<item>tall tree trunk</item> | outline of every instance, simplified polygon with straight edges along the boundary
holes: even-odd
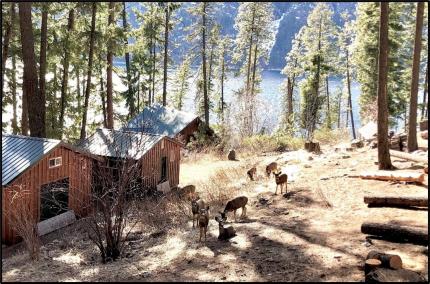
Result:
[[[106,104],[104,90],[104,84],[103,79],[102,72],[100,72],[100,93],[102,104],[103,121],[103,125],[105,128],[109,128],[107,126],[107,119],[106,108]]]
[[[224,123],[224,85],[225,67],[225,55],[223,52],[222,57],[221,75],[221,118]]]
[[[87,78],[86,87],[85,98],[83,114],[82,125],[81,129],[80,138],[82,140],[86,138],[86,131],[87,115],[89,99],[91,86],[91,81],[92,67],[93,59],[95,32],[95,25],[96,13],[97,3],[93,1],[92,6],[92,19],[91,24],[90,43],[90,47],[88,61],[88,65]]]
[[[330,130],[331,128],[331,122],[330,105],[330,100],[329,89],[329,85],[328,74],[326,77],[326,87],[327,103],[327,126]]]
[[[202,4],[202,57],[202,61],[203,83],[204,105],[204,109],[205,123],[208,127],[209,125],[209,106],[208,89],[207,85],[206,58],[206,28],[207,30],[206,23],[206,4],[204,1]]]
[[[76,73],[76,79],[77,93],[78,109],[82,108],[81,107],[81,103],[80,105],[81,99],[81,95],[80,80],[80,76],[79,67],[75,67]]]
[[[388,106],[387,89],[388,67],[388,29],[389,7],[388,2],[381,2],[380,7],[380,18],[379,41],[378,88],[378,97],[377,101],[378,107],[377,119],[378,137],[377,141],[378,149],[378,154],[379,170],[389,170],[393,169],[391,162],[389,150],[389,146],[387,137],[388,133]]]
[[[137,85],[137,113],[140,113],[140,74],[138,74]]]
[[[428,112],[427,102],[427,98],[428,84],[428,62],[426,65],[426,72],[424,85],[423,102],[421,110],[421,119],[426,118],[427,116],[426,108]]]
[[[69,69],[70,42],[69,41],[70,33],[72,32],[74,23],[74,10],[73,8],[69,11],[68,26],[65,43],[64,48],[64,53],[63,74],[61,92],[61,98],[60,121],[60,126],[59,124],[60,130],[60,135],[61,137],[63,133],[64,119],[64,115],[66,107],[68,83]]]
[[[409,118],[408,137],[407,141],[408,145],[408,151],[410,152],[414,151],[418,149],[417,138],[417,133],[416,129],[417,123],[417,109],[419,74],[421,47],[421,45],[423,18],[424,2],[418,2],[417,6],[416,27],[415,34],[414,50],[412,72],[411,90],[410,97]]]
[[[248,55],[247,70],[247,77],[244,102],[245,107],[244,112],[248,111],[250,108],[250,96],[249,89],[250,91],[251,71],[252,54],[253,38],[253,33],[250,34],[249,45]],[[250,125],[249,116],[244,114],[243,116],[244,120],[244,125],[245,131],[249,132]],[[255,8],[254,6],[252,12],[251,27],[254,27],[255,15]]]
[[[112,77],[113,55],[113,41],[110,37],[108,41],[107,60],[107,109],[106,107],[107,115],[107,128],[114,129],[113,110],[113,92]],[[115,2],[109,2],[109,9],[108,26],[114,25],[114,14]]]
[[[130,117],[134,117],[135,113],[135,100],[133,96],[132,98],[131,82],[130,60],[130,56],[128,50],[128,37],[126,37],[125,42],[125,50],[126,48],[125,57],[126,64],[127,80],[128,94],[128,98]],[[126,15],[126,6],[124,1],[123,4],[123,9],[122,13],[123,23],[124,32],[127,32],[128,28],[127,20]]]
[[[155,80],[156,62],[156,39],[154,35],[153,49],[152,56],[152,94],[151,103],[152,105],[155,101]]]
[[[166,3],[165,14],[165,34],[164,53],[164,62],[163,89],[163,106],[166,106],[167,88],[167,72],[168,52],[168,40],[169,26],[169,2]]]
[[[39,68],[39,86],[40,97],[44,106],[46,101],[45,97],[46,95],[46,67],[47,69],[46,62],[47,40],[47,30],[48,8],[48,3],[44,3],[42,6],[42,16],[41,31],[40,54],[39,61],[40,59]],[[42,117],[45,124],[45,112]],[[42,136],[45,137],[45,132]]]
[[[340,124],[341,110],[341,97],[343,96],[339,95],[338,98],[338,111],[337,122],[337,126],[338,130],[340,128]]]
[[[11,91],[12,99],[13,115],[11,124],[12,128],[13,134],[18,134],[19,130],[17,120],[17,110],[16,112],[17,106],[16,91],[17,87],[16,78],[16,56],[14,53],[12,56],[12,75],[10,87]]]
[[[151,97],[152,89],[150,85],[149,85],[148,90],[148,106],[152,105],[151,104]],[[150,59],[152,58],[152,54],[153,50],[152,45],[153,47],[153,37],[151,34],[150,39]],[[150,84],[153,80],[152,75],[152,67],[151,65],[151,69],[149,73],[149,80]]]
[[[31,2],[19,2],[19,12],[22,50],[24,66],[23,85],[23,89],[25,89],[25,94],[28,100],[28,110],[30,135],[34,137],[45,137],[45,103],[39,92],[38,81],[34,48],[34,40],[32,28],[31,11]]]
[[[253,131],[253,114],[255,107],[255,98],[254,94],[255,88],[255,80],[257,64],[258,52],[258,37],[257,35],[257,40],[255,43],[254,55],[253,60],[254,58],[253,65],[252,83],[251,88],[251,106],[249,112],[250,110],[250,132],[251,136],[254,132]]]
[[[346,59],[347,75],[347,79],[348,97],[348,102],[351,119],[352,133],[353,131],[353,138],[356,139],[355,127],[354,123],[353,114],[352,102],[351,85],[350,81],[349,62],[349,54],[347,49],[346,54]]]
[[[9,44],[10,39],[13,37],[13,27],[15,19],[15,3],[11,3],[10,16],[9,22],[6,22],[6,31],[4,37],[3,45],[2,62],[2,92],[4,92],[4,87],[5,71],[6,61],[8,56]]]
[[[293,88],[292,81],[290,77],[288,77],[287,80],[287,118],[286,120],[288,124],[288,128],[292,127],[291,126],[291,119],[293,112]]]

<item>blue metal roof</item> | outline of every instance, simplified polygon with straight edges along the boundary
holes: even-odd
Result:
[[[17,135],[13,135],[2,133],[2,186],[9,184],[13,180],[26,170],[26,169],[35,164],[49,152],[57,146],[62,141],[58,140]]]
[[[189,124],[198,117],[196,115],[158,104],[147,107],[139,114],[128,122],[126,127],[122,128],[125,130],[140,131],[168,136],[173,138]]]
[[[140,132],[118,130],[114,130],[103,128],[98,128],[96,132],[81,143],[78,146],[94,155],[121,158],[128,158],[139,159],[159,141],[165,136]]]

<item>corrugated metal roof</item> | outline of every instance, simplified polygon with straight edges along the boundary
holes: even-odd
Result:
[[[78,146],[95,155],[120,158],[128,158],[139,159],[159,141],[160,141],[164,136],[140,132],[117,130],[113,130],[99,127],[93,135],[89,137],[80,144]]]
[[[13,135],[2,133],[2,186],[6,185],[26,170],[26,169],[35,164],[49,152],[58,145],[62,141],[58,140],[17,135]]]
[[[126,127],[122,128],[125,130],[140,131],[168,136],[173,138],[198,116],[191,113],[186,112],[158,104],[154,104],[154,105],[147,107],[139,114],[128,122]]]

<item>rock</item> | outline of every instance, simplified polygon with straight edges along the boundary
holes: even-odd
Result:
[[[270,200],[264,197],[262,197],[259,199],[259,203],[263,205],[267,203],[267,202]]]
[[[311,165],[307,164],[306,165],[305,163],[304,168],[311,168]]]
[[[236,160],[236,153],[234,149],[233,149],[229,151],[228,156],[228,160],[234,160],[232,161]]]
[[[362,148],[364,145],[363,141],[358,139],[355,139],[351,141],[351,147],[354,148]]]
[[[314,160],[312,156],[308,156],[308,159],[309,161]]]
[[[344,154],[346,155],[342,155],[342,159],[343,159],[352,158],[350,157],[352,156],[348,155]]]
[[[324,177],[320,178],[320,180],[328,180],[330,178],[328,177]]]
[[[151,276],[151,273],[147,271],[145,271],[139,274],[139,275],[144,278],[147,278]]]

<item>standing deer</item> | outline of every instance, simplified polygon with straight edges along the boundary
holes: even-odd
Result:
[[[274,162],[270,163],[270,164],[266,166],[266,174],[269,179],[270,175],[273,171],[274,174],[276,170],[277,172],[277,163],[275,162]]]
[[[256,167],[253,167],[247,171],[247,174],[251,181],[254,181],[254,176],[256,175],[256,171],[257,171]]]
[[[276,184],[276,188],[275,195],[277,194],[277,190],[279,185],[281,186],[281,195],[282,193],[283,186],[285,183],[286,194],[287,192],[287,187],[288,175],[286,174],[281,174],[281,171],[277,172],[274,172],[275,180]]]
[[[248,198],[245,196],[239,196],[241,197],[237,197],[227,202],[224,212],[218,212],[221,214],[223,221],[226,221],[227,219],[226,213],[229,212],[234,211],[234,216],[235,222],[237,221],[236,218],[236,213],[237,209],[242,208],[242,212],[240,218],[245,217],[246,215],[246,205],[248,201]]]
[[[207,208],[201,208],[199,213],[198,222],[200,229],[200,235],[199,242],[201,242],[201,238],[204,231],[205,241],[206,243],[206,237],[207,229],[209,221],[209,206],[205,207]]]
[[[192,200],[191,204],[193,216],[193,229],[195,226],[195,222],[197,219],[197,226],[199,226],[199,217],[200,209],[205,208],[205,203],[202,199],[198,198],[193,200]]]

